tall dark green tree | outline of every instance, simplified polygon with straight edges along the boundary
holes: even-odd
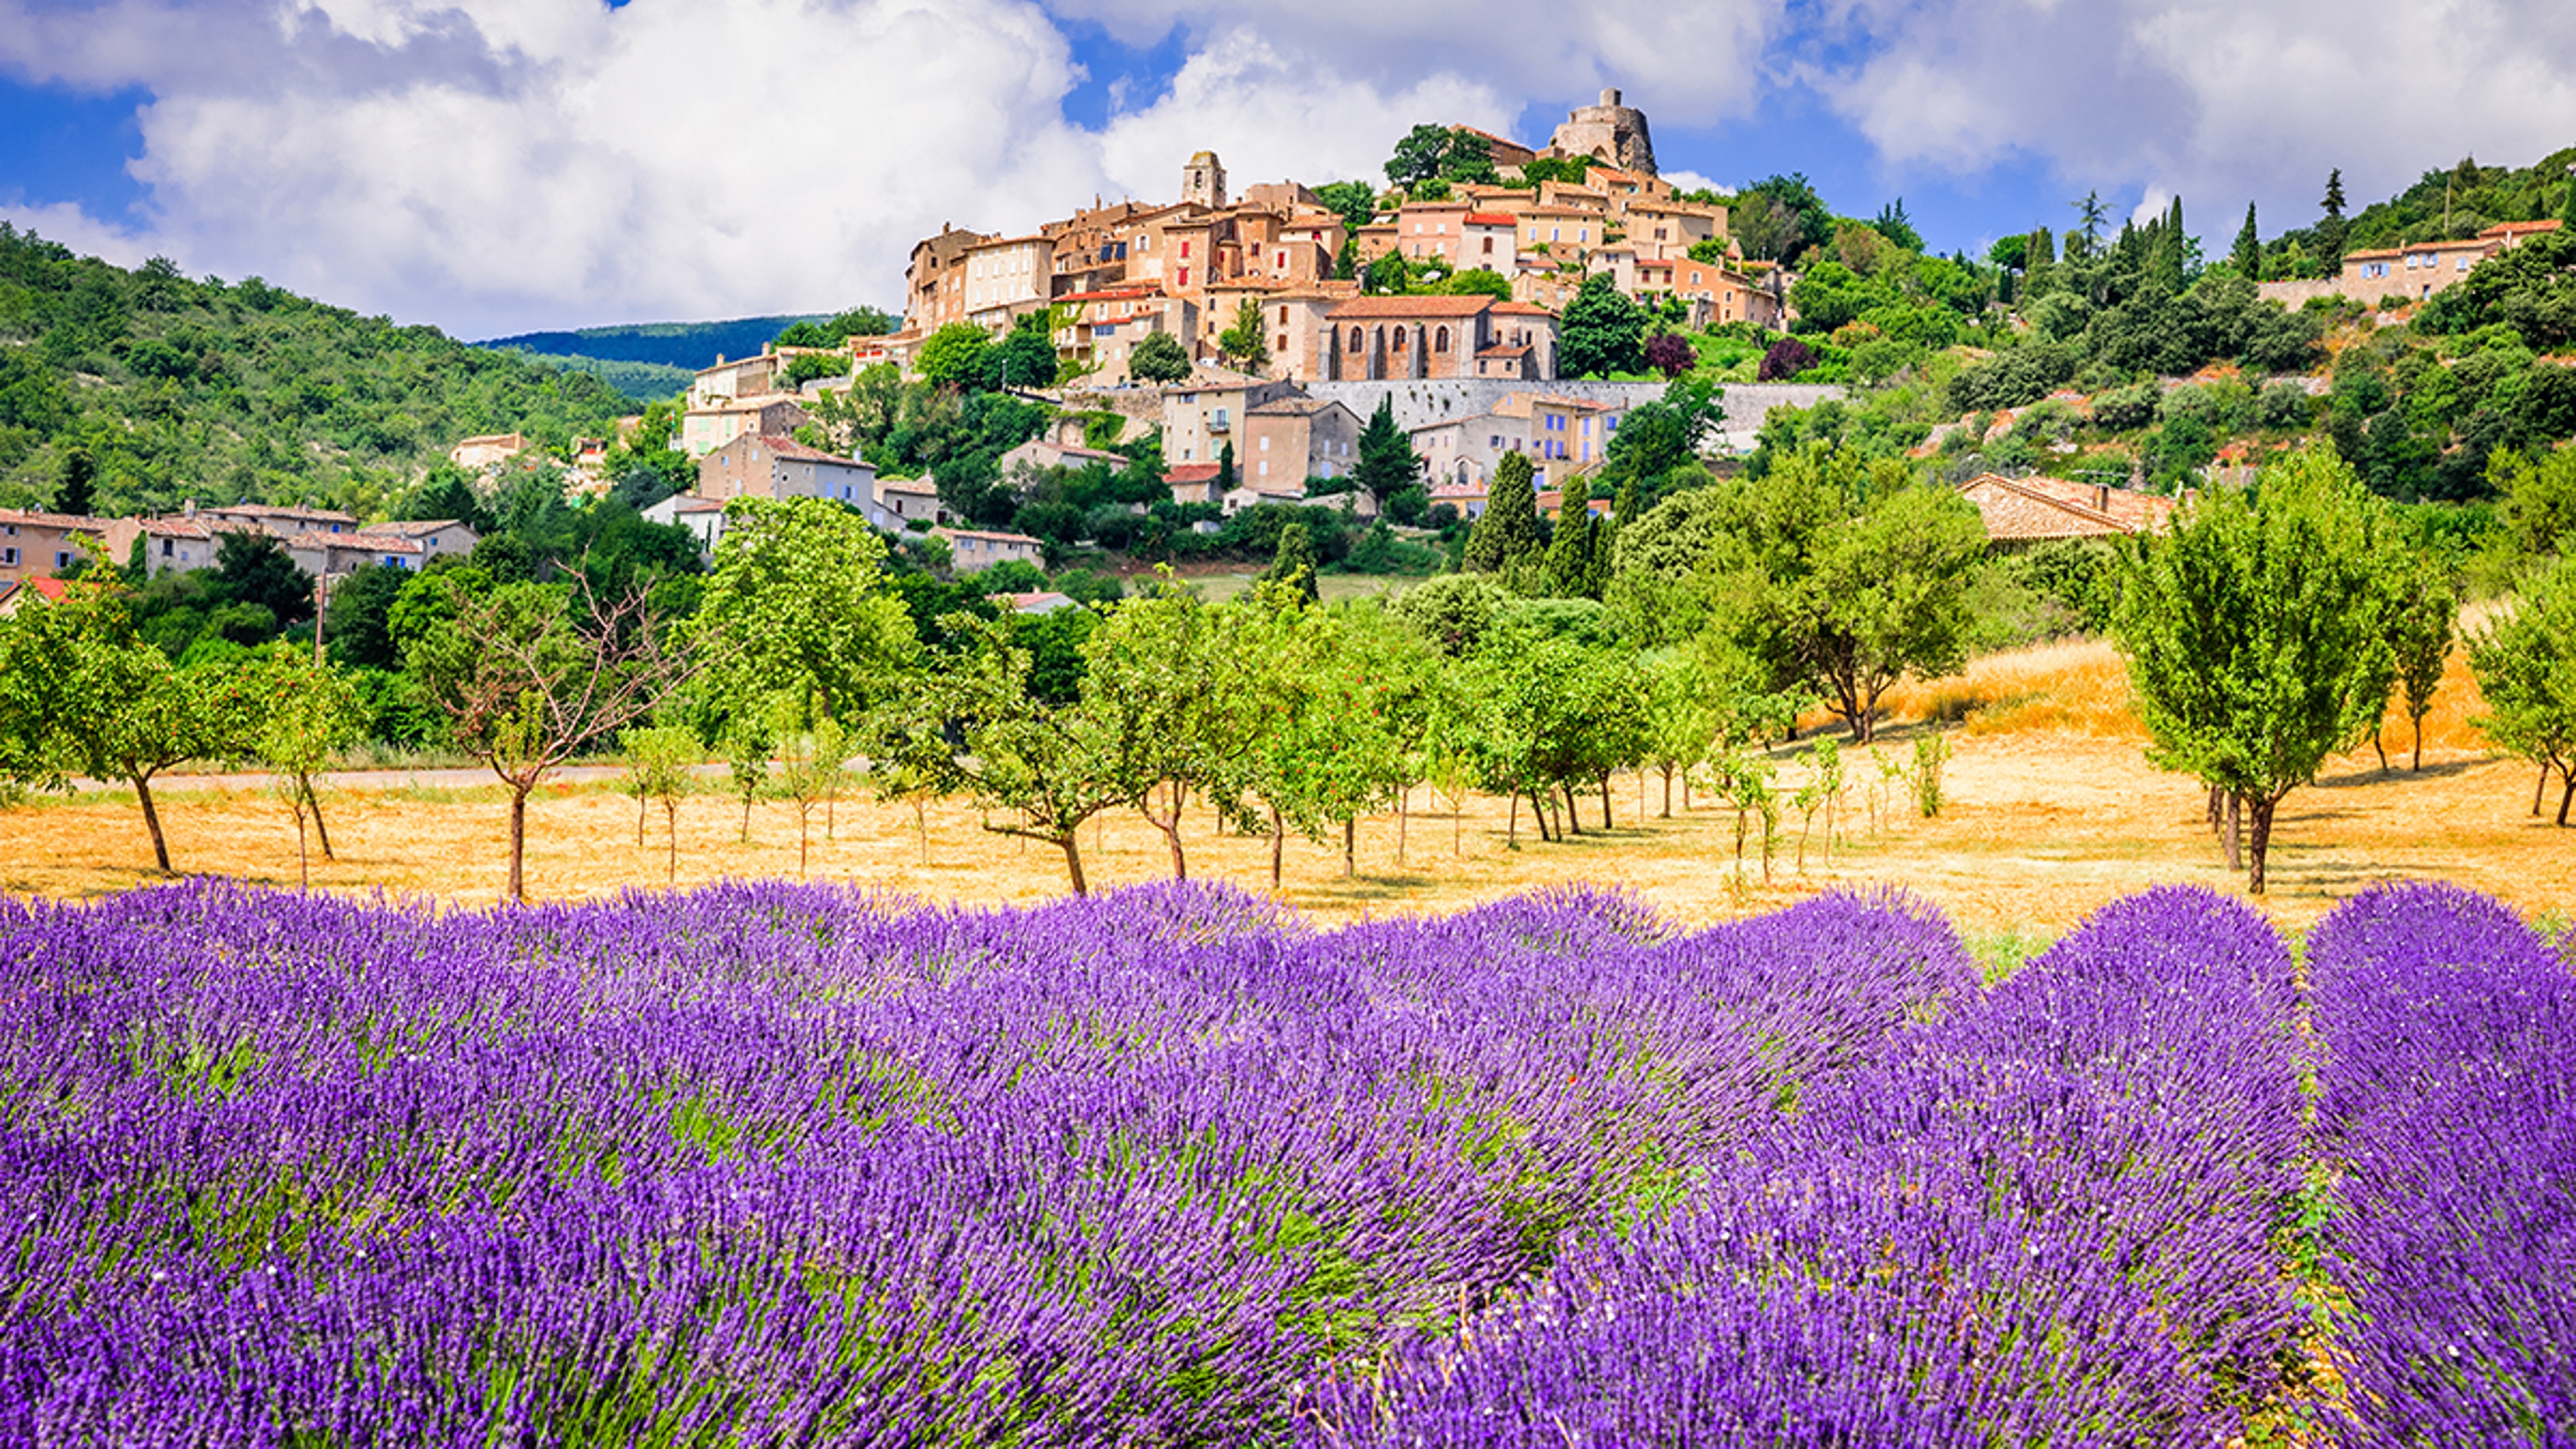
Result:
[[[2249,202],[2244,222],[2236,239],[2231,255],[2239,272],[2249,280],[2262,281],[2262,251],[2255,203]]]
[[[1232,442],[1228,441],[1221,446],[1216,484],[1220,497],[1239,488],[1238,468]]]
[[[1585,597],[1585,587],[1590,578],[1593,537],[1587,502],[1579,498],[1567,497],[1544,556],[1551,590],[1558,597]]]
[[[1508,453],[1498,464],[1490,482],[1487,506],[1469,534],[1463,562],[1467,572],[1501,572],[1518,561],[1538,555],[1544,547],[1536,507],[1533,464],[1525,453]]]
[[[1563,313],[1559,328],[1558,372],[1566,377],[1597,377],[1617,373],[1635,373],[1644,370],[1644,329],[1649,319],[1642,306],[1618,291],[1614,279],[1605,272],[1590,276]]]
[[[55,511],[66,515],[89,516],[95,507],[94,481],[95,477],[95,462],[87,447],[74,447],[65,454],[62,474],[56,495]]]
[[[1357,443],[1356,463],[1352,476],[1357,487],[1370,493],[1381,505],[1405,489],[1416,485],[1423,476],[1425,463],[1414,450],[1408,435],[1396,424],[1391,396],[1383,397],[1363,429]]]
[[[2331,170],[2321,204],[2323,219],[2315,229],[2328,273],[2338,265],[2345,249],[2348,226],[2344,216],[2347,199],[2338,168]]]

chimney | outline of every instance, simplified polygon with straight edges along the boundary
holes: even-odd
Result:
[[[2107,514],[2111,512],[2111,491],[2109,485],[2097,485],[2096,490],[2097,511]]]

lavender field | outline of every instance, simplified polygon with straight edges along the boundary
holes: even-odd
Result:
[[[2224,1445],[2252,1434],[2341,1445],[2560,1444],[2575,1438],[2576,971],[2501,907],[2440,887],[2374,890],[2318,928],[2304,973],[2261,917],[2210,893],[2163,890],[2117,905],[1991,990],[1939,916],[1904,897],[1827,897],[1768,918],[1687,934],[1615,895],[1561,895],[1324,934],[1239,893],[1170,886],[1004,914],[919,910],[821,889],[750,885],[604,905],[448,915],[194,884],[87,905],[0,906],[1,1442],[189,1444]]]

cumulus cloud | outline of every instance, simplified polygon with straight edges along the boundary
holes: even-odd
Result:
[[[94,86],[147,85],[156,97],[139,115],[149,215],[127,232],[56,211],[18,219],[106,252],[164,251],[195,271],[257,272],[346,305],[435,320],[467,334],[629,316],[701,316],[895,299],[909,242],[941,224],[1022,225],[1103,182],[1097,144],[1064,122],[1059,103],[1076,78],[1064,38],[1043,12],[1022,0],[641,0],[614,12],[587,0],[306,0],[300,5],[114,3],[72,7],[0,3],[0,65],[39,80]]]
[[[2073,0],[1848,0],[1832,9],[1825,32],[1857,61],[1813,61],[1800,69],[1891,163],[1967,174],[2008,158],[2042,157],[2081,185],[2132,186],[2196,198],[2204,218],[2252,196],[2275,210],[2266,222],[2285,225],[2312,215],[2328,169],[2340,166],[2357,205],[2475,150],[2488,163],[2525,163],[2576,139],[2576,8],[2499,0]]]

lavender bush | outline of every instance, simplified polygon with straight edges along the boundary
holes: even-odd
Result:
[[[2329,1269],[2345,1287],[2352,1304],[2335,1328],[2349,1383],[2346,1445],[2576,1444],[2576,1094],[2576,972],[2529,928],[2493,901],[2445,886],[2379,887],[2339,908],[2312,936],[2311,959],[2324,1060],[2318,1148],[2336,1176],[2336,1210],[2323,1231]]]
[[[1624,1236],[1596,1232],[1568,1250],[1534,1293],[1446,1338],[1419,1339],[1392,1373],[1333,1387],[1311,1442],[1380,1445],[1773,1445],[2222,1444],[2241,1431],[2243,1409],[2272,1390],[2291,1337],[2292,1305],[2271,1239],[2299,1184],[2298,1072],[2290,959],[2260,917],[2206,893],[2168,889],[2110,908],[1982,1002],[1893,1042],[1885,1060],[1815,1091],[1805,1110],[1702,1162],[1707,1174],[1672,1220]]]
[[[866,1444],[1287,1441],[1334,1381],[1373,1382],[1393,1344],[1477,1330],[1551,1267],[1565,1243],[1615,1240],[1715,1191],[1792,1110],[1821,1118],[1846,1081],[1976,988],[1968,957],[1938,918],[1904,900],[1833,897],[1743,925],[1684,936],[1616,897],[1565,895],[1324,936],[1225,890],[1159,888],[1017,912],[924,911],[818,889],[733,885],[689,897],[465,915],[192,885],[86,906],[0,906],[0,1437],[10,1442]]]

